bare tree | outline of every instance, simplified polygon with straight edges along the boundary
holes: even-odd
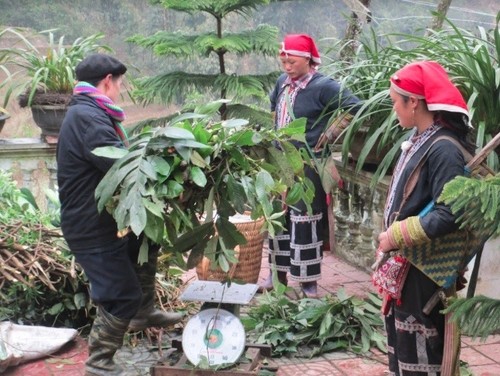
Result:
[[[363,24],[370,22],[371,16],[369,9],[371,0],[343,0],[352,11],[346,31],[343,39],[344,41],[342,50],[340,52],[340,58],[347,61],[351,60],[355,53],[358,43],[358,39],[362,29]]]
[[[437,9],[428,30],[425,34],[429,34],[429,31],[432,30],[436,31],[441,29],[443,24],[444,19],[446,16],[447,12],[450,7],[452,0],[441,0],[438,4]]]

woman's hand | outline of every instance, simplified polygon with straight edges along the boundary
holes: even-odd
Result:
[[[378,237],[379,244],[378,249],[385,253],[386,253],[394,249],[394,248],[390,241],[388,236],[387,231],[380,233]]]

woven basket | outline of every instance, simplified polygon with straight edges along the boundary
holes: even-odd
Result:
[[[264,217],[257,220],[251,220],[249,215],[240,215],[229,218],[230,220],[245,237],[248,243],[236,247],[235,252],[239,262],[231,265],[228,272],[224,272],[219,268],[215,269],[211,269],[210,260],[205,256],[196,268],[197,275],[199,280],[220,281],[231,279],[240,280],[251,284],[257,283],[261,267],[262,251],[264,239],[264,235],[261,231],[264,221]]]

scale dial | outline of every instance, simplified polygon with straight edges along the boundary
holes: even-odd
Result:
[[[225,364],[233,364],[239,359],[245,348],[245,331],[238,317],[223,309],[211,308],[202,310],[191,318],[186,325],[183,331],[182,342],[183,351],[187,358],[193,365],[197,366],[203,358],[206,358],[210,366]]]

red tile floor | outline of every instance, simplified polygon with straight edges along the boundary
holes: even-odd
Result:
[[[374,349],[368,356],[361,357],[353,354],[342,352],[334,352],[310,359],[273,359],[271,363],[279,367],[277,376],[334,376],[338,375],[347,376],[384,376],[388,374],[386,356]],[[82,338],[78,338],[58,352],[48,357],[7,369],[2,375],[9,376],[84,376],[84,362],[87,356],[86,342]],[[339,288],[343,287],[347,293],[362,296],[373,290],[369,274],[354,267],[341,260],[330,252],[325,252],[323,263],[323,276],[319,284],[319,291],[320,295],[336,292]],[[491,336],[484,342],[466,337],[462,337],[462,346],[461,359],[469,364],[469,370],[476,376],[500,376],[500,336]],[[138,376],[149,375],[148,365],[153,367],[157,362],[154,352],[146,351],[142,354],[133,351],[120,356],[124,362],[135,369]],[[267,258],[263,257],[262,267],[259,278],[263,279],[268,273]],[[196,277],[195,270],[190,270],[184,277],[186,281]],[[141,367],[137,367],[138,362],[142,363]]]

